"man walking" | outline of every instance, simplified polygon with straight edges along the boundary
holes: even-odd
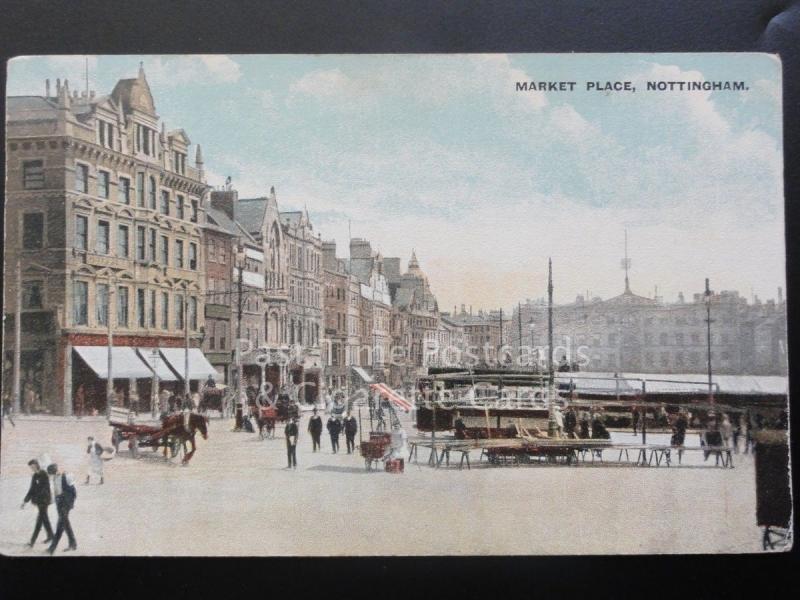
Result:
[[[296,452],[298,433],[297,419],[293,416],[287,425],[286,425],[284,433],[286,439],[288,463],[287,469],[296,469],[297,465]]]
[[[99,484],[104,484],[103,469],[103,461],[101,456],[103,452],[102,447],[96,442],[92,436],[88,436],[88,441],[87,454],[89,457],[89,468],[86,479],[84,483],[87,486],[90,482],[92,473],[100,478]]]
[[[348,413],[344,423],[344,429],[346,440],[347,454],[351,454],[354,450],[355,446],[355,436],[358,430],[358,426],[355,417]]]
[[[327,422],[326,426],[330,436],[332,450],[333,454],[338,452],[339,442],[339,438],[341,427],[339,421],[332,416],[330,416]]]
[[[316,452],[321,449],[320,439],[323,426],[321,417],[317,413],[317,409],[313,408],[313,415],[309,421],[308,427],[308,431],[311,435],[313,448],[313,452]]]
[[[0,418],[0,423],[1,425],[6,417],[7,417],[12,426],[15,427],[15,424],[13,420],[12,412],[10,404],[10,399],[8,394],[4,394],[2,400],[2,415]]]
[[[64,551],[72,551],[77,549],[76,540],[69,519],[69,513],[73,508],[77,494],[72,477],[65,473],[60,472],[56,464],[52,464],[47,467],[47,472],[52,478],[55,500],[58,516],[56,532],[48,551],[52,555],[57,547],[62,535],[66,531],[68,539],[69,545]]]
[[[51,542],[53,538],[53,533],[47,511],[49,506],[52,502],[50,487],[47,473],[40,466],[38,460],[32,459],[27,463],[31,468],[32,473],[31,483],[28,492],[23,501],[20,509],[24,509],[25,505],[29,501],[37,507],[38,511],[37,519],[29,547],[33,547],[35,543],[42,526],[44,526],[47,536],[43,543]]]

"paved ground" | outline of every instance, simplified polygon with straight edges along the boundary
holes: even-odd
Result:
[[[212,421],[209,440],[199,440],[199,449],[189,467],[174,466],[148,451],[137,461],[123,453],[106,463],[106,485],[78,486],[78,500],[71,517],[81,555],[326,555],[515,554],[759,552],[760,532],[755,523],[755,484],[752,458],[738,455],[735,469],[681,468],[552,467],[544,466],[436,470],[408,464],[404,475],[365,471],[361,457],[331,454],[327,438],[323,436],[323,453],[312,454],[310,436],[301,434],[298,471],[286,471],[284,439],[260,441],[257,435],[230,432],[231,422]],[[43,544],[32,550],[26,547],[35,519],[34,507],[19,508],[31,477],[26,462],[44,451],[82,481],[86,470],[85,439],[91,433],[107,444],[111,430],[102,419],[54,419],[17,420],[17,428],[4,427],[0,457],[0,553],[26,556],[43,552]],[[634,441],[629,433],[615,433],[616,438]],[[696,453],[691,462],[703,463]],[[50,512],[55,526],[55,507]]]

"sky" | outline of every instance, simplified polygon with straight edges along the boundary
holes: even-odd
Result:
[[[752,54],[629,54],[601,55],[459,54],[451,55],[186,55],[88,57],[89,88],[106,95],[120,78],[135,77],[141,60],[159,113],[169,129],[183,128],[193,142],[202,144],[209,185],[221,186],[228,175],[242,197],[264,196],[275,185],[280,210],[307,208],[316,231],[338,243],[338,256],[348,257],[348,235],[366,238],[385,256],[417,256],[443,311],[461,304],[510,310],[517,302],[546,295],[548,256],[553,260],[555,301],[570,302],[580,293],[609,298],[624,291],[624,230],[628,232],[631,289],[650,298],[655,290],[668,301],[702,291],[707,276],[713,290],[737,290],[745,297],[775,298],[778,286],[785,287],[785,264],[780,64],[775,56]],[[8,65],[8,95],[44,95],[45,79],[70,79],[71,89],[84,89],[86,56],[15,57]],[[747,91],[647,92],[645,81],[745,81]],[[573,92],[516,92],[516,81],[576,81]],[[637,92],[587,92],[584,82],[631,81]]]

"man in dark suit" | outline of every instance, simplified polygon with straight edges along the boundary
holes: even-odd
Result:
[[[323,427],[321,418],[317,413],[317,409],[313,408],[313,415],[309,421],[308,430],[312,438],[313,452],[315,452],[319,449],[321,449],[321,445],[320,440]]]
[[[331,444],[333,453],[337,453],[339,445],[339,437],[341,430],[341,426],[338,420],[331,416],[328,420],[326,426],[330,436]]]
[[[348,415],[344,422],[344,430],[346,438],[347,453],[350,454],[354,449],[355,445],[354,441],[358,428],[357,421],[353,415],[349,414]]]
[[[52,477],[55,500],[58,515],[58,519],[55,536],[48,550],[52,556],[65,530],[68,538],[69,546],[64,551],[72,551],[77,549],[76,540],[69,519],[69,513],[74,506],[77,493],[74,483],[65,473],[59,471],[56,464],[50,464],[47,469],[47,473]]]
[[[41,468],[38,461],[34,459],[28,462],[33,474],[29,490],[22,503],[21,508],[29,501],[38,508],[38,514],[35,526],[29,547],[33,547],[35,543],[42,526],[44,526],[47,536],[43,543],[48,543],[52,541],[53,537],[53,533],[47,511],[48,507],[52,502],[49,481],[47,473]]]
[[[296,418],[292,417],[286,426],[284,431],[287,445],[288,468],[296,469],[297,465],[296,453],[296,449],[299,431]]]

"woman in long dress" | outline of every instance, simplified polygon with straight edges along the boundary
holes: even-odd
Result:
[[[98,476],[100,485],[104,483],[103,472],[102,447],[96,442],[92,436],[88,436],[88,440],[89,444],[87,449],[87,453],[89,457],[89,469],[85,483],[85,484],[89,484],[92,475]]]

